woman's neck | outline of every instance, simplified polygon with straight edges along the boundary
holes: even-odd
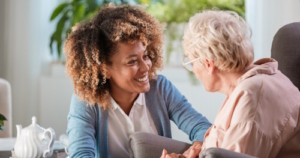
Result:
[[[127,115],[129,115],[131,109],[135,100],[136,100],[139,95],[139,93],[123,93],[119,91],[111,91],[111,96]]]
[[[230,96],[230,95],[237,85],[237,81],[242,75],[243,74],[233,73],[227,73],[229,72],[222,74],[220,76],[220,82],[219,86],[220,84],[219,92],[220,92],[224,94],[228,97]]]
[[[228,97],[230,96],[233,90],[234,90],[238,83],[238,79],[242,76],[249,70],[255,66],[253,65],[249,65],[244,71],[238,72],[220,72],[219,76],[220,80],[220,87],[219,92],[223,93],[224,94]]]

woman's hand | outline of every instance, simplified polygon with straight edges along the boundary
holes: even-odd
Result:
[[[160,158],[184,158],[186,157],[180,154],[170,153],[172,154],[167,154],[167,151],[164,149],[162,154]]]
[[[202,144],[204,143],[201,142],[194,142],[193,144],[188,150],[184,152],[183,156],[187,158],[198,158],[202,148]]]
[[[168,154],[166,150],[164,149],[162,154],[160,158],[198,158],[201,151],[202,145],[204,143],[200,142],[194,142],[192,146],[186,151],[185,151],[183,155],[179,154],[175,154],[175,153]]]

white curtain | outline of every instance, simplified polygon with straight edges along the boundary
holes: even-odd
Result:
[[[3,27],[0,28],[1,36],[0,40],[2,48],[0,49],[1,53],[0,60],[1,64],[0,77],[7,79],[11,83],[12,89],[12,104],[14,132],[13,136],[16,136],[15,124],[21,124],[27,127],[31,122],[31,117],[35,116],[39,117],[39,79],[42,74],[48,74],[48,66],[47,66],[51,59],[50,53],[50,49],[48,48],[50,35],[55,28],[54,23],[49,23],[50,16],[54,8],[58,5],[61,0],[1,0],[1,12],[2,14],[0,19]]]

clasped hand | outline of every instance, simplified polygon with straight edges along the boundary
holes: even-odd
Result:
[[[164,149],[160,158],[198,158],[201,151],[202,146],[202,142],[194,142],[192,146],[186,151],[182,154],[178,154],[174,153],[168,154],[166,150]]]

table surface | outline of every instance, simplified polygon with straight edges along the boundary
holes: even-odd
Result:
[[[9,151],[13,150],[15,142],[16,142],[16,138],[0,138],[0,151]],[[65,146],[59,141],[55,141],[53,146],[53,150],[65,149],[64,148]]]
[[[0,138],[0,151],[11,151],[14,147],[15,141],[16,143],[16,138]]]
[[[52,156],[49,158],[68,158],[67,154],[62,150],[54,150]],[[0,151],[0,158],[11,158],[12,154],[11,151]]]
[[[15,142],[16,142],[16,138],[0,138],[0,158],[8,158],[12,155],[11,152],[13,150]],[[52,158],[63,157],[65,158],[66,156],[65,152],[64,151],[64,146],[61,142],[57,141],[55,141],[53,147],[54,152],[53,153]]]

